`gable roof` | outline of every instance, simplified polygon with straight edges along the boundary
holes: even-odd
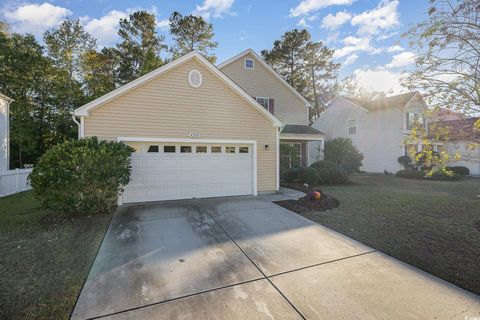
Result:
[[[388,97],[384,97],[368,101],[362,101],[355,99],[347,97],[342,97],[353,103],[369,111],[373,111],[378,110],[390,108],[403,107],[411,101],[417,94],[421,97],[419,93],[415,91]]]
[[[74,115],[88,117],[90,111],[101,106],[110,101],[160,76],[170,70],[194,58],[215,75],[229,87],[238,94],[260,113],[271,121],[274,126],[278,127],[282,126],[281,121],[274,116],[236,84],[200,54],[196,50],[189,53],[150,72],[114,90],[78,108],[74,110]]]
[[[244,51],[225,61],[218,65],[219,70],[220,69],[228,65],[242,57],[248,54],[253,55],[256,60],[268,71],[278,80],[290,91],[296,96],[304,102],[305,106],[309,108],[312,107],[311,103],[307,100],[297,91],[286,81],[269,65],[265,61],[262,57],[257,54],[256,52],[249,48]]]
[[[448,138],[451,140],[475,140],[480,139],[480,131],[475,128],[475,124],[480,118],[480,117],[471,117],[469,118],[453,120],[440,121],[431,123],[430,126],[438,127],[447,129],[449,134]]]

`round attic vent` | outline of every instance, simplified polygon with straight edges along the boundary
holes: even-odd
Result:
[[[197,88],[201,86],[202,84],[202,74],[197,70],[191,70],[188,75],[188,79],[189,83],[192,87]]]

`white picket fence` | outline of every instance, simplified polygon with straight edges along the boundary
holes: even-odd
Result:
[[[14,169],[16,170],[0,171],[0,197],[2,197],[24,191],[31,189],[28,179],[29,174],[32,172],[32,169]]]

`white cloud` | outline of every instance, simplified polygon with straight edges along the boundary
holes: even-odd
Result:
[[[127,12],[112,10],[102,17],[98,18],[92,18],[86,17],[82,18],[85,29],[97,39],[98,45],[102,47],[114,44],[118,36],[117,34],[119,27],[119,20],[128,16]]]
[[[373,35],[397,26],[399,22],[397,9],[399,2],[398,0],[390,1],[384,1],[386,0],[380,2],[377,8],[367,11],[353,17],[350,23],[354,26],[358,26],[358,33],[362,35]]]
[[[394,94],[399,94],[407,90],[401,86],[402,80],[409,74],[405,73],[397,72],[392,72],[387,70],[381,69],[356,69],[354,72],[354,77],[360,86],[364,88],[369,91],[377,91],[389,93]]]
[[[158,28],[164,31],[169,30],[170,24],[170,23],[169,19],[165,19],[157,21],[157,24],[156,24]]]
[[[36,35],[39,35],[50,28],[57,26],[66,18],[73,13],[69,10],[59,6],[55,6],[45,2],[42,4],[27,4],[12,8],[3,9],[3,13],[7,21],[12,27],[13,30],[17,32],[28,33],[32,33]]]
[[[358,55],[357,54],[353,54],[348,57],[347,58],[343,64],[346,66],[353,64],[358,58]]]
[[[197,5],[195,10],[193,13],[201,16],[208,20],[211,17],[217,18],[222,17],[223,14],[228,14],[232,15],[233,14],[230,10],[235,0],[204,0],[203,5]]]
[[[404,48],[398,45],[396,45],[389,47],[387,50],[387,52],[399,52],[404,51]]]
[[[388,68],[395,68],[404,67],[413,64],[415,61],[415,54],[407,51],[393,56],[392,61],[385,66]]]
[[[334,15],[330,14],[324,17],[322,21],[322,27],[333,30],[336,29],[351,19],[351,14],[345,11],[341,11]]]
[[[363,43],[369,42],[369,39],[365,38],[361,38],[352,36],[349,36],[343,39],[343,43],[346,45],[350,45],[357,46],[362,44]]]
[[[305,28],[311,28],[311,26],[307,23],[305,18],[301,18],[297,24],[295,25]]]
[[[335,5],[348,5],[352,4],[353,0],[302,0],[297,7],[290,9],[290,16],[295,17],[302,15],[305,15],[318,10],[324,8]]]
[[[343,39],[344,47],[335,50],[333,58],[341,58],[352,54],[356,52],[366,52],[370,54],[377,54],[383,51],[382,49],[373,47],[370,43],[370,38],[366,37],[357,37],[349,36]]]

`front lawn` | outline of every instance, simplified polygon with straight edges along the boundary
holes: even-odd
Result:
[[[353,184],[345,186],[323,186],[322,190],[340,201],[340,206],[332,210],[315,213],[303,213],[306,217],[437,276],[480,295],[480,179],[471,179],[450,182],[442,181],[424,181],[404,179],[391,176],[365,174],[352,177]]]
[[[30,192],[25,192],[0,199],[0,319],[68,319],[109,223],[111,215],[107,215],[91,217],[55,218],[47,211],[40,209],[37,201],[33,199]]]

